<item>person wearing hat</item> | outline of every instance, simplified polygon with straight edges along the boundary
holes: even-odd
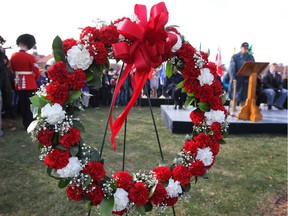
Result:
[[[245,62],[250,61],[255,62],[254,56],[253,55],[249,53],[249,45],[246,41],[241,44],[241,48],[240,52],[233,55],[230,62],[229,73],[230,78],[228,92],[230,100],[234,99],[237,105],[238,101],[242,107],[245,103],[247,97],[248,89],[249,77],[237,76],[236,75],[239,70]],[[234,89],[233,84],[233,80],[236,80],[236,98],[233,98],[233,93]],[[231,105],[230,103],[230,107],[231,109]]]
[[[36,43],[34,36],[29,34],[22,34],[17,38],[16,43],[19,46],[20,50],[12,55],[10,59],[11,69],[15,76],[15,88],[19,97],[19,101],[20,111],[22,118],[23,124],[26,130],[30,124],[33,120],[33,116],[30,107],[30,98],[37,89],[37,80],[40,74],[38,66],[36,63],[36,60],[33,55],[26,52],[31,49]]]

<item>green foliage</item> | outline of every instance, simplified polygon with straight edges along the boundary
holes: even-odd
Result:
[[[63,48],[63,43],[60,37],[58,36],[56,36],[53,41],[52,46],[54,58],[56,62],[61,61],[65,62],[66,61],[65,58],[65,54]]]
[[[66,179],[60,179],[60,181],[58,183],[58,187],[60,188],[64,188],[69,184],[70,180]]]
[[[73,101],[74,101],[81,97],[82,93],[79,89],[78,91],[69,91],[69,97],[67,101],[65,102],[65,106],[66,105],[72,102]]]
[[[192,104],[192,102],[196,99],[194,97],[188,96],[186,99],[186,100],[184,104],[185,109],[186,108]]]
[[[198,102],[197,105],[200,110],[204,112],[209,112],[210,110],[210,105],[208,103]]]
[[[31,97],[30,96],[30,100],[32,104],[33,105],[40,108],[40,109],[46,105],[46,104],[50,102],[50,101],[46,99],[46,98],[42,96],[35,95]]]
[[[136,206],[136,208],[137,212],[141,215],[146,215],[145,208],[144,206]]]
[[[112,214],[112,212],[114,204],[114,197],[113,199],[112,197],[108,199],[104,198],[100,204],[100,212],[101,216],[111,216]]]
[[[166,75],[169,79],[172,75],[173,73],[173,67],[168,61],[166,64]]]

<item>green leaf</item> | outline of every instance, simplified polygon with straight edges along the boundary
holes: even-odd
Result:
[[[42,96],[39,97],[38,95],[33,95],[35,96],[30,97],[30,102],[31,100],[32,105],[39,107],[40,109],[46,105],[48,103],[49,103],[51,102],[44,97]]]
[[[77,145],[73,145],[75,146],[70,147],[69,151],[70,151],[71,156],[76,156],[78,154],[79,150],[79,146]]]
[[[209,179],[208,171],[205,171],[207,172],[203,175],[201,177],[205,179]]]
[[[180,82],[176,85],[178,88],[183,88],[184,86],[184,80]]]
[[[181,93],[187,93],[186,89],[184,88],[182,88],[181,91]]]
[[[173,73],[173,67],[168,61],[166,64],[166,75],[169,79],[172,75]]]
[[[56,148],[66,151],[67,150],[69,150],[63,146],[59,144],[59,145],[56,146]]]
[[[73,126],[79,130],[79,131],[84,132],[85,132],[85,129],[82,123],[78,120],[73,120]]]
[[[82,93],[80,90],[78,91],[70,91],[69,93],[69,97],[67,101],[66,100],[65,105],[70,103],[70,102],[74,101],[79,98],[81,97]]]
[[[192,138],[190,135],[186,134],[185,138],[185,142],[193,139]]]
[[[208,103],[198,102],[197,105],[200,110],[204,112],[206,112],[210,111],[210,105]]]
[[[220,139],[222,140],[219,140],[219,144],[226,144],[226,141],[224,139]]]
[[[209,47],[207,51],[208,57],[210,56],[210,51]]]
[[[184,184],[183,188],[185,192],[189,192],[191,188],[191,184],[190,183],[185,185]]]
[[[64,188],[69,184],[70,180],[65,179],[61,179],[58,183],[58,187],[60,188]]]
[[[99,65],[94,65],[89,68],[91,69],[89,69],[92,74],[92,77],[94,77],[85,84],[89,87],[100,88],[102,87],[102,82],[103,70],[104,70],[103,66]]]
[[[227,93],[224,94],[223,93],[220,97],[222,101],[223,106],[226,102],[228,97],[227,98]]]
[[[149,197],[150,199],[153,195],[157,186],[157,184],[155,184],[151,189],[149,193]]]
[[[227,138],[229,134],[228,131],[224,131],[223,134],[224,138]]]
[[[136,206],[136,209],[140,215],[146,215],[145,209],[144,205],[142,206]]]
[[[145,212],[150,212],[151,210],[152,212],[153,206],[151,202],[147,202],[144,206],[145,210]]]
[[[186,99],[185,103],[184,104],[185,109],[186,108],[191,105],[191,104],[194,100],[194,97],[189,97],[189,95]]]
[[[54,176],[55,173],[57,173],[56,170],[49,167],[47,167],[47,174],[51,177],[58,180],[62,179],[59,177]]]
[[[86,187],[90,184],[91,180],[91,177],[88,173],[87,176],[88,174],[87,180],[86,178],[84,183],[83,184],[84,189]]]
[[[54,58],[56,62],[61,61],[65,62],[65,54],[63,48],[63,43],[60,37],[58,36],[56,36],[53,41],[52,46]]]
[[[192,93],[188,92],[187,91],[187,95],[190,97],[194,98],[195,97],[195,93],[193,91]]]
[[[100,215],[103,216],[112,216],[112,214],[114,203],[114,198],[112,197],[109,199],[104,198],[100,204]]]
[[[100,156],[99,151],[93,148],[91,151],[91,161],[99,161],[100,160]]]

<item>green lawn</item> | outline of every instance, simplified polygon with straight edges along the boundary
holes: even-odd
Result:
[[[176,215],[233,215],[237,216],[256,215],[268,215],[274,202],[279,195],[287,193],[287,136],[271,135],[266,134],[252,135],[230,135],[226,140],[227,144],[222,145],[215,164],[210,171],[209,180],[199,179],[198,183],[193,185],[189,194],[191,198],[186,202],[178,203],[175,207]],[[65,191],[57,186],[58,182],[47,176],[45,166],[38,158],[37,144],[33,144],[30,138],[24,130],[19,119],[17,131],[5,131],[5,136],[0,139],[0,215],[17,215],[21,216],[40,215],[87,215],[87,209],[86,204],[68,200]],[[149,108],[143,107],[134,107],[130,112],[127,123],[127,135],[125,169],[131,172],[140,170],[150,170],[157,166],[160,160],[160,156],[156,137]],[[94,109],[90,108],[85,110],[80,116],[86,131],[83,137],[87,144],[100,149],[101,144],[108,114],[108,108]],[[153,108],[162,147],[165,159],[170,163],[183,145],[185,135],[170,134],[162,122],[159,108]],[[114,152],[109,141],[110,135],[108,131],[103,153],[106,171],[110,176],[113,171],[121,170],[122,166],[123,128],[117,138],[117,150]],[[98,215],[97,208],[93,208],[91,215]],[[168,209],[164,215],[172,215],[172,210]],[[115,113],[121,113],[119,108]],[[154,211],[153,215],[158,215]]]

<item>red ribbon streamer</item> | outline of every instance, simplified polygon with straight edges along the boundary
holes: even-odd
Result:
[[[177,42],[174,35],[167,33],[164,29],[165,25],[168,21],[168,12],[164,2],[160,2],[151,8],[149,21],[147,21],[147,13],[146,6],[137,4],[135,6],[134,11],[140,21],[133,22],[129,19],[125,19],[121,25],[119,31],[124,37],[130,40],[133,44],[129,44],[126,42],[119,42],[112,45],[114,56],[127,64],[119,80],[114,92],[114,97],[111,103],[112,108],[109,120],[111,131],[111,140],[114,151],[116,150],[116,146],[115,137],[121,128],[130,110],[133,106],[140,94],[148,77],[150,70],[159,66],[163,61],[162,57],[165,52],[165,47],[173,45]],[[135,77],[135,81],[136,85],[133,89],[133,94],[123,112],[113,122],[112,118],[112,114],[115,102],[122,85],[130,72],[136,68]],[[166,41],[168,37],[168,42]]]

